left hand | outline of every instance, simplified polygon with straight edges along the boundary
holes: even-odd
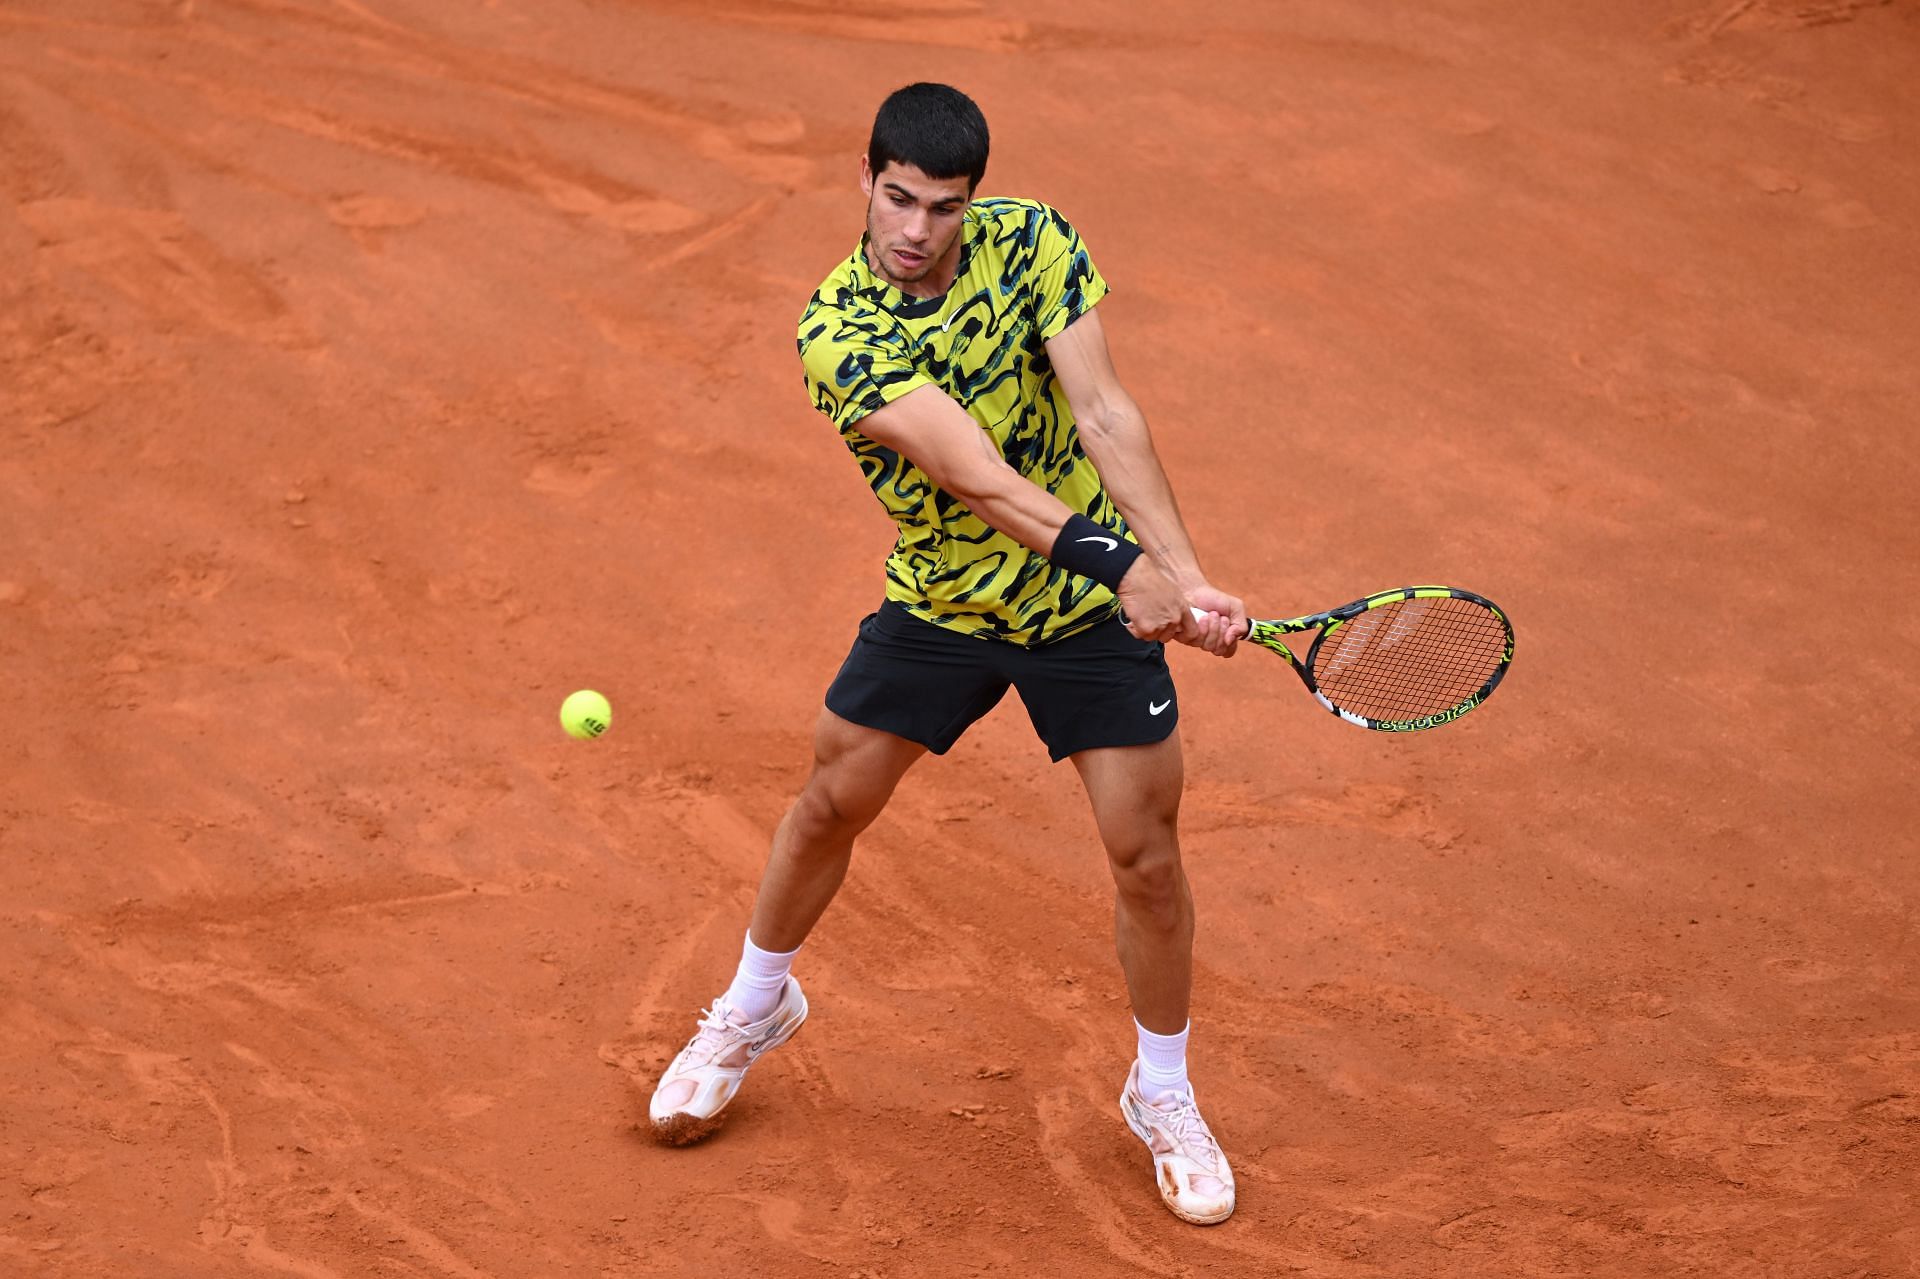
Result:
[[[1204,618],[1196,620],[1199,637],[1185,642],[1219,657],[1231,657],[1251,629],[1242,600],[1205,583],[1187,592],[1188,603],[1207,614]]]
[[[1143,554],[1137,557],[1124,575],[1115,592],[1120,603],[1127,628],[1136,638],[1158,642],[1176,641],[1195,645],[1199,644],[1200,626],[1189,607],[1184,593],[1151,557]]]

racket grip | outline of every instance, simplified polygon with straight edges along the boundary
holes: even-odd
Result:
[[[1207,615],[1207,611],[1190,605],[1190,612],[1196,622],[1202,621]],[[1252,631],[1252,625],[1249,621],[1246,632],[1236,637],[1236,642],[1244,640],[1250,636]]]

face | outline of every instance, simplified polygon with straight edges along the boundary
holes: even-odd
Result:
[[[868,263],[879,276],[907,293],[925,295],[942,291],[951,283],[951,274],[957,264],[963,218],[972,191],[966,178],[933,179],[914,166],[891,162],[876,176],[862,156],[862,188],[867,197]]]

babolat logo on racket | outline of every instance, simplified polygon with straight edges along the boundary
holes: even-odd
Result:
[[[1373,723],[1371,727],[1381,731],[1399,732],[1416,731],[1437,726],[1451,721],[1467,713],[1480,703],[1481,697],[1474,697],[1445,712],[1412,720]]]

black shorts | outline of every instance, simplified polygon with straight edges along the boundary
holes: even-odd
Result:
[[[1009,686],[1017,689],[1035,729],[1055,762],[1086,749],[1146,744],[1165,740],[1177,725],[1178,707],[1163,644],[1136,639],[1116,616],[1074,636],[1035,647],[955,633],[913,616],[902,606],[890,600],[861,622],[857,639],[826,695],[826,707],[850,722],[892,733],[944,755],[971,724],[995,707]]]

